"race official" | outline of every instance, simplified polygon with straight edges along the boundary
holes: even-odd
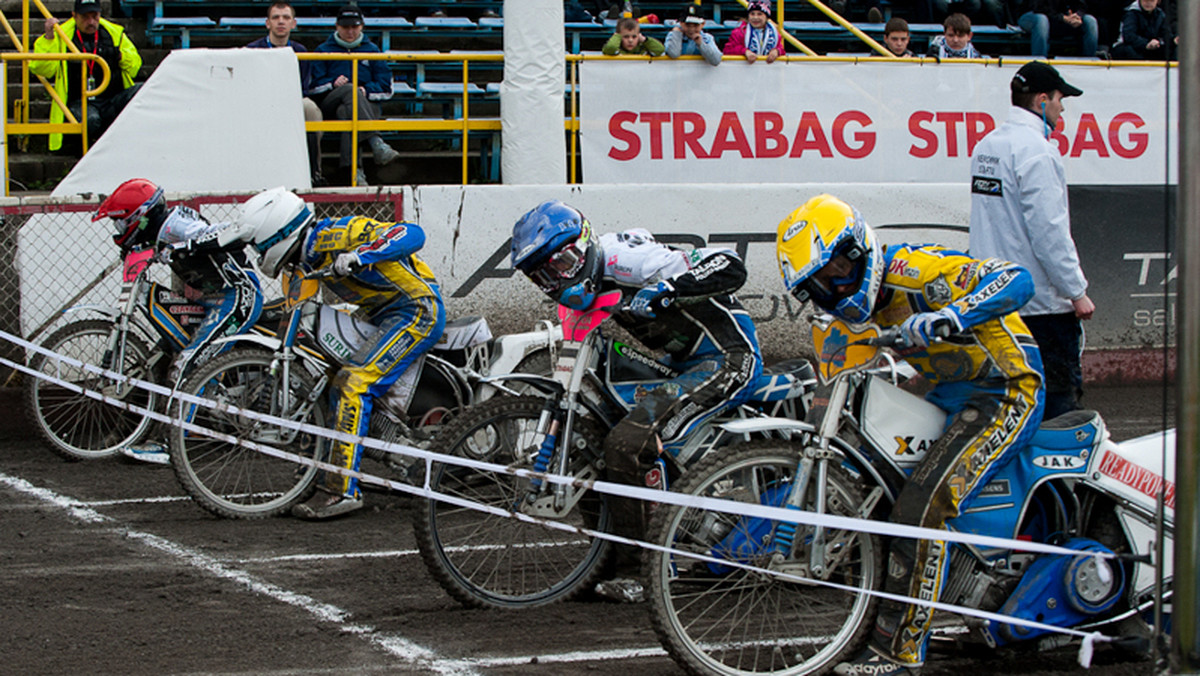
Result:
[[[1083,345],[1082,320],[1090,319],[1096,307],[1086,293],[1088,287],[1071,233],[1067,183],[1058,147],[1048,139],[1063,113],[1063,98],[1082,95],[1082,91],[1065,82],[1057,70],[1044,62],[1034,61],[1023,66],[1011,80],[1011,107],[1006,121],[976,146],[971,163],[971,204],[969,248],[972,257],[1009,260],[1032,273],[1036,294],[1019,312],[1040,347],[1046,375],[1046,420],[1078,408],[1082,390],[1081,354]]]

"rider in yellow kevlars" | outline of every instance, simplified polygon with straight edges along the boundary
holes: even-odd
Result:
[[[995,259],[979,260],[937,245],[883,247],[856,209],[827,194],[811,199],[781,222],[777,234],[777,256],[786,287],[800,302],[811,300],[821,309],[851,324],[874,322],[883,327],[899,326],[909,346],[897,351],[935,387],[925,398],[948,412],[946,429],[902,488],[889,518],[893,522],[929,528],[971,530],[971,525],[956,521],[1013,451],[1023,449],[1041,422],[1044,398],[1042,362],[1037,346],[1016,311],[1034,294],[1031,275],[1021,267]],[[927,606],[884,601],[867,651],[835,667],[834,673],[844,675],[915,674],[924,661],[933,611]],[[899,538],[892,542],[885,588],[889,593],[937,602],[950,560],[945,542]]]

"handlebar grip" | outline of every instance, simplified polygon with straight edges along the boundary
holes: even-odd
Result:
[[[953,324],[950,319],[943,318],[936,321],[933,326],[933,333],[936,338],[941,339],[948,338],[953,332]]]

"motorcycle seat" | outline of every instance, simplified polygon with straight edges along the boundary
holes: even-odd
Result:
[[[791,359],[764,367],[762,374],[756,382],[749,400],[756,402],[772,402],[797,397],[816,388],[816,372],[809,361],[804,359]]]
[[[466,349],[493,339],[486,319],[479,316],[466,316],[445,322],[443,333],[434,348],[440,351],[450,351]]]
[[[1092,447],[1103,424],[1099,414],[1093,410],[1074,410],[1043,422],[1033,437],[1031,444],[1040,448],[1055,450],[1072,450]]]

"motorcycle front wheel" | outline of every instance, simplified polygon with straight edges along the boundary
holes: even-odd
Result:
[[[146,414],[124,409],[40,377],[26,375],[25,405],[36,430],[55,453],[69,460],[89,460],[114,455],[123,447],[139,440],[153,421]],[[91,365],[103,366],[127,376],[150,381],[155,380],[146,370],[152,361],[150,350],[144,341],[132,334],[127,334],[121,364],[105,364],[104,360],[115,325],[109,320],[81,320],[66,325],[51,334],[41,345],[46,349]],[[146,389],[120,384],[104,376],[38,353],[28,361],[31,369],[87,390],[96,391],[146,410],[152,410],[158,396]]]
[[[177,426],[171,427],[170,442],[171,464],[182,487],[204,509],[223,518],[252,519],[280,515],[314,492],[317,468]],[[284,387],[282,371],[271,373],[273,354],[262,349],[235,349],[198,365],[182,383],[179,391],[226,405],[326,428],[325,408],[308,397],[316,392],[316,381],[296,363],[288,375],[288,387]],[[309,459],[317,459],[327,446],[322,437],[236,415],[220,407],[212,408],[186,402],[171,406],[178,419],[240,439],[256,442]]]
[[[435,462],[428,477],[431,490],[456,502],[432,498],[417,512],[414,527],[422,558],[434,578],[454,598],[467,607],[531,607],[569,599],[590,588],[595,581],[610,551],[610,542],[573,530],[580,527],[606,532],[610,519],[604,496],[588,490],[568,513],[554,521],[569,526],[565,530],[519,520],[513,512],[520,512],[531,486],[529,478]],[[433,449],[442,453],[503,465],[512,469],[530,469],[544,438],[536,430],[545,399],[533,396],[498,396],[468,409],[441,430]],[[569,470],[575,475],[591,462],[590,453],[599,453],[601,433],[591,421],[577,418]],[[488,513],[466,505],[464,501],[496,510]]]
[[[852,589],[843,590],[658,551],[644,551],[643,573],[648,582],[648,597],[654,629],[671,657],[689,673],[727,676],[756,674],[793,675],[824,674],[862,648],[878,612],[875,598],[856,590],[879,590],[883,585],[882,544],[876,535],[825,529],[827,572],[820,578]],[[683,552],[698,554],[809,577],[804,566],[811,563],[812,527],[797,524],[793,547],[781,562],[775,555],[775,533],[779,523],[703,509],[662,504],[657,509],[647,531],[648,541]],[[800,447],[781,440],[766,440],[728,446],[713,452],[684,474],[671,491],[693,496],[775,506],[783,506],[796,475]],[[825,477],[825,513],[853,517],[863,500],[851,477],[831,462]],[[800,509],[816,511],[816,492],[811,485]]]

